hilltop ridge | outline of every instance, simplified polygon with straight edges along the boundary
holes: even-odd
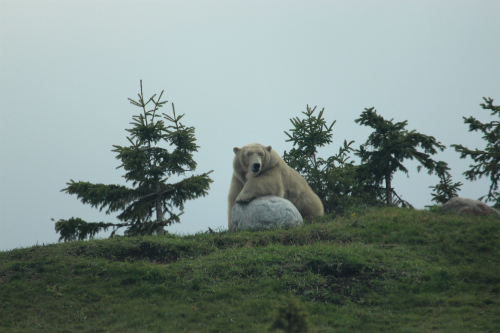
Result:
[[[270,324],[274,301],[278,301],[282,295],[293,295],[308,310],[313,332],[417,332],[428,331],[451,332],[500,332],[500,219],[493,217],[486,218],[446,214],[438,209],[432,211],[395,208],[360,208],[342,217],[326,216],[312,223],[288,230],[230,233],[226,231],[183,236],[173,235],[141,237],[118,237],[111,239],[61,243],[0,252],[0,332],[264,332]]]

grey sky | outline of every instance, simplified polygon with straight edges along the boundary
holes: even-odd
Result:
[[[365,142],[370,130],[353,123],[365,108],[374,106],[384,118],[410,122],[408,128],[433,136],[447,146],[456,142],[473,148],[485,146],[480,134],[470,133],[461,116],[474,116],[483,121],[491,121],[491,115],[479,106],[483,96],[494,98],[497,106],[500,102],[500,1],[129,1],[17,1],[0,1],[0,250],[57,242],[52,219],[80,217],[88,221],[115,221],[114,216],[108,216],[60,191],[70,179],[109,184],[124,184],[119,162],[111,151],[113,144],[127,145],[125,129],[139,109],[129,104],[127,98],[136,98],[141,78],[147,96],[165,90],[166,99],[175,103],[177,112],[185,113],[184,124],[195,127],[200,151],[194,156],[198,164],[197,174],[214,169],[213,182],[208,196],[187,203],[181,223],[167,229],[171,232],[188,233],[226,226],[227,195],[232,169],[233,147],[255,142],[270,145],[280,154],[291,148],[283,131],[291,129],[290,118],[300,116],[307,104],[324,108],[327,121],[337,120],[333,144],[320,152],[325,157],[336,153],[343,140],[355,140],[356,147]],[[438,177],[416,172],[416,163],[406,162],[410,177],[397,173],[393,184],[398,194],[418,208],[431,204],[431,186],[438,182]],[[489,181],[468,182],[462,175],[472,161],[459,159],[459,155],[450,147],[433,158],[449,162],[454,180],[465,183],[459,195],[475,199],[487,193]]]

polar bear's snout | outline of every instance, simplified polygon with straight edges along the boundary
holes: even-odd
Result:
[[[261,171],[262,167],[262,162],[261,158],[259,154],[252,154],[252,155],[249,162],[250,162],[249,165],[250,163],[252,173],[257,174]]]

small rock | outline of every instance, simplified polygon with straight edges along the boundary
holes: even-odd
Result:
[[[497,210],[478,200],[469,199],[465,198],[458,197],[454,197],[447,202],[443,205],[443,210],[455,213],[459,213],[479,216],[490,215],[490,214],[500,216],[500,212]]]
[[[301,215],[295,206],[289,201],[283,198],[275,196],[264,196],[256,199],[247,204],[235,204],[232,210],[232,220],[230,230],[235,231],[249,229],[254,230],[258,229],[287,228],[302,224],[303,220]]]

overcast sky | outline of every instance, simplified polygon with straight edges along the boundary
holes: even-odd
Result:
[[[472,160],[461,160],[450,144],[463,144],[472,149],[486,146],[479,133],[469,133],[462,117],[474,116],[483,121],[492,121],[490,114],[479,106],[483,96],[500,100],[500,1],[372,1],[2,1],[0,12],[0,250],[57,242],[52,219],[79,217],[87,221],[116,221],[115,215],[106,215],[59,191],[71,180],[110,184],[125,184],[112,145],[126,145],[126,131],[132,118],[140,109],[129,104],[127,98],[136,98],[142,78],[146,96],[165,90],[166,100],[175,103],[177,113],[185,113],[184,125],[196,127],[198,173],[213,170],[213,183],[207,197],[188,202],[180,224],[168,228],[168,232],[185,234],[227,227],[227,196],[232,170],[233,147],[255,142],[272,146],[281,155],[292,147],[284,133],[291,128],[290,118],[300,116],[307,104],[324,109],[327,122],[335,121],[333,143],[320,153],[324,158],[335,154],[344,140],[355,140],[356,147],[365,142],[371,130],[353,122],[365,108],[374,107],[385,118],[408,122],[408,128],[433,136],[448,148],[433,158],[449,162],[454,181],[464,182],[460,196],[476,199],[488,192],[488,180],[469,182],[462,177]],[[431,204],[430,187],[438,183],[438,177],[416,172],[417,163],[405,162],[410,174],[396,173],[393,184],[397,193],[419,209]]]

